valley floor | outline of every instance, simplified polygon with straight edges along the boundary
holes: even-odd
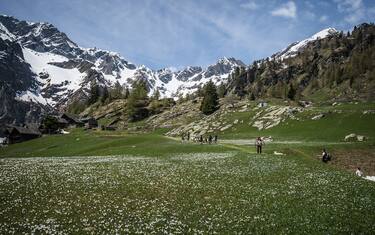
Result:
[[[11,146],[0,150],[0,233],[46,233],[50,234],[65,233],[216,233],[307,233],[375,233],[375,207],[375,182],[356,177],[353,170],[341,170],[343,152],[350,150],[363,153],[361,160],[370,162],[369,168],[373,167],[374,147],[372,143],[346,144],[333,142],[325,145],[337,156],[329,165],[321,163],[318,158],[323,143],[317,142],[302,143],[296,142],[266,144],[264,154],[257,155],[253,146],[245,141],[224,140],[218,145],[204,145],[185,143],[164,137],[160,133],[135,135],[119,132],[85,132],[77,130],[68,135],[50,136]],[[274,155],[275,151],[286,155]],[[351,158],[354,163],[357,156]]]

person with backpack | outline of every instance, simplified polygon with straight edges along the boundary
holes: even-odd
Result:
[[[257,153],[257,154],[261,154],[262,152],[262,146],[264,145],[264,141],[260,138],[262,137],[257,137],[256,141],[255,142]]]
[[[326,149],[323,149],[322,154],[322,160],[325,164],[326,163],[331,160],[331,158],[329,154],[327,153]]]
[[[184,143],[185,139],[185,137],[183,133],[181,136],[181,143]]]

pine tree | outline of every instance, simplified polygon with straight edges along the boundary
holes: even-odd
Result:
[[[159,100],[160,98],[160,93],[158,88],[157,87],[153,94],[152,99],[155,100]]]
[[[148,110],[144,107],[146,107],[148,103],[147,90],[147,86],[145,81],[141,80],[139,81],[135,81],[132,85],[132,89],[129,95],[127,105],[126,104],[127,114],[130,121],[137,121],[142,119],[148,116]]]
[[[226,88],[223,82],[218,86],[217,90],[218,96],[219,98],[223,98],[226,94]]]
[[[112,94],[110,94],[112,98],[113,99],[121,99],[123,96],[123,88],[119,82],[120,81],[116,81],[116,82],[114,86],[114,87],[110,93]]]
[[[99,98],[100,95],[99,86],[96,82],[92,81],[94,82],[91,82],[90,87],[88,103],[90,105],[96,103]]]
[[[123,97],[124,99],[128,99],[130,94],[129,88],[126,86],[123,93]]]
[[[252,101],[254,101],[256,98],[253,92],[251,92],[249,96],[249,100]]]
[[[108,102],[109,97],[109,93],[107,87],[104,87],[103,90],[103,92],[101,96],[100,97],[100,102],[103,103]]]
[[[218,99],[218,95],[216,91],[216,87],[214,83],[210,80],[204,87],[203,92],[203,98],[200,109],[205,115],[211,114],[218,109],[218,104],[219,106]]]
[[[41,125],[45,132],[49,134],[56,132],[58,130],[59,126],[57,118],[49,115],[47,115],[42,121]]]
[[[295,99],[296,91],[291,82],[289,89],[287,97],[291,100],[294,100]]]

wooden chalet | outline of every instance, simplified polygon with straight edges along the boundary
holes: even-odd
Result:
[[[98,123],[96,119],[92,117],[88,117],[80,119],[81,122],[84,123],[85,128],[91,129],[92,128],[96,128],[98,127]]]
[[[41,136],[42,135],[40,131],[37,129],[32,129],[24,127],[14,126],[10,126],[10,127],[6,129],[5,133],[7,137],[7,140],[8,144],[12,144],[21,142],[37,138]]]
[[[55,118],[57,119],[57,124],[59,128],[67,128],[69,126],[69,122],[65,119],[60,117]]]
[[[63,119],[68,123],[67,126],[74,127],[80,127],[84,126],[84,123],[80,121],[79,117],[73,114],[65,113],[63,114],[59,117],[59,120],[64,121],[61,119]]]

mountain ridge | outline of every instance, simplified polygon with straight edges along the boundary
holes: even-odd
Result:
[[[74,42],[64,33],[59,31],[56,27],[49,23],[33,22],[22,21],[10,16],[0,15],[0,44],[4,48],[18,45],[21,50],[15,57],[20,58],[18,63],[23,65],[24,71],[16,71],[27,75],[18,79],[29,86],[2,84],[8,90],[12,90],[6,98],[11,103],[12,98],[16,103],[33,103],[32,107],[40,105],[40,110],[47,112],[54,110],[63,110],[74,102],[86,102],[89,97],[90,87],[93,83],[99,85],[102,90],[115,86],[117,83],[124,87],[130,87],[135,80],[145,80],[150,94],[160,92],[163,97],[178,97],[193,93],[210,80],[217,85],[230,82],[230,76],[237,67],[248,68],[243,62],[232,57],[225,57],[218,59],[216,63],[208,66],[187,66],[179,70],[174,70],[170,68],[164,68],[157,70],[153,70],[144,65],[137,65],[128,61],[117,52],[94,48],[83,48]],[[330,28],[323,30],[309,38],[292,44],[284,50],[274,54],[271,59],[283,60],[295,56],[306,47],[309,43],[337,33],[336,29]],[[0,61],[5,69],[12,70],[10,62],[5,59],[5,49],[0,53]],[[0,112],[4,116],[15,116],[4,108]],[[14,118],[13,122],[26,122],[25,117]],[[10,117],[5,119],[9,121]]]

